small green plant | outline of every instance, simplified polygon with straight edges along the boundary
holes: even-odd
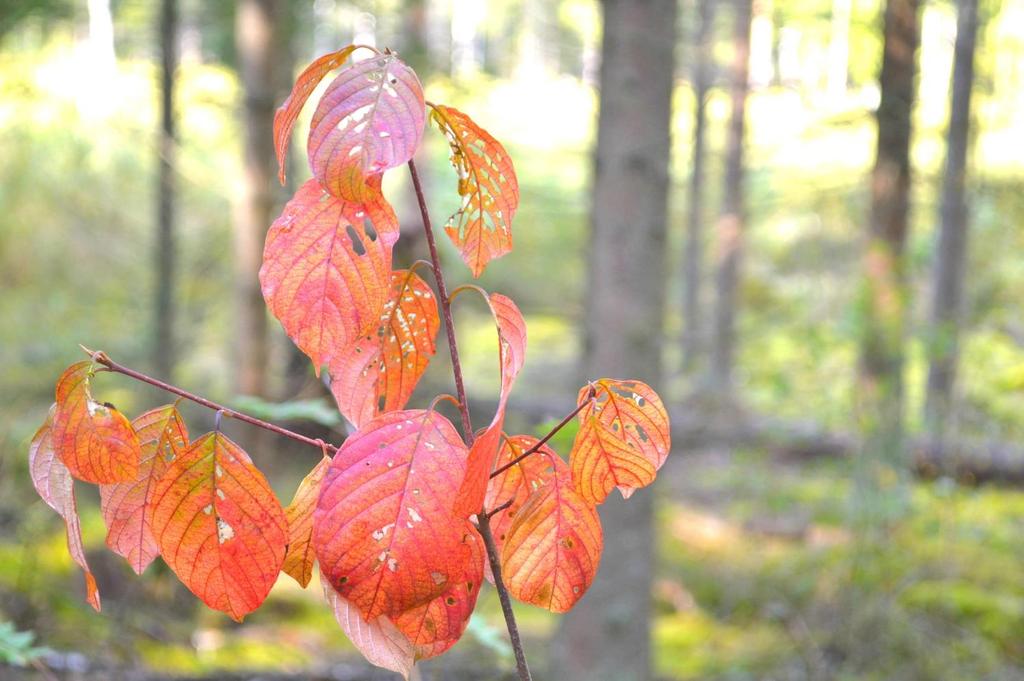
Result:
[[[35,633],[31,631],[18,631],[11,622],[0,621],[0,663],[22,667],[28,666],[51,651],[47,648],[33,645],[36,637]]]

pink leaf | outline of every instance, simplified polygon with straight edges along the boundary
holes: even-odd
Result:
[[[101,610],[100,597],[94,576],[91,572],[86,560],[71,473],[61,460],[56,456],[53,445],[52,430],[56,408],[55,404],[51,409],[46,421],[32,439],[29,449],[29,468],[33,484],[42,499],[65,520],[68,550],[72,558],[80,567],[84,574],[86,586],[86,601],[97,611]]]
[[[308,152],[313,174],[323,187],[336,196],[355,201],[363,201],[366,197],[366,179],[409,161],[421,142],[426,114],[422,89],[416,74],[393,54],[380,54],[351,65],[342,70],[330,85],[315,110],[311,123]]]

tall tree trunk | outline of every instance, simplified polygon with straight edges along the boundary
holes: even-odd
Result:
[[[830,39],[828,49],[828,61],[826,83],[826,89],[830,98],[838,105],[846,94],[848,82],[849,40],[852,6],[852,0],[832,0]]]
[[[178,0],[162,0],[158,27],[161,58],[161,119],[158,148],[159,157],[157,198],[157,235],[155,251],[156,286],[154,314],[153,367],[157,376],[168,381],[172,380],[176,359],[174,331],[176,327],[175,288],[176,243],[175,232],[176,184],[175,180],[177,149],[174,101],[175,73],[178,63]]]
[[[933,276],[931,316],[931,359],[928,376],[925,412],[925,421],[932,444],[930,451],[941,457],[950,417],[952,394],[958,358],[958,337],[962,311],[963,285],[967,245],[967,209],[965,197],[965,177],[969,138],[970,104],[974,73],[974,59],[978,20],[978,0],[958,0],[957,34],[954,51],[949,124],[947,134],[947,156],[942,188],[940,219]]]
[[[268,330],[265,307],[258,280],[265,236],[274,216],[276,164],[272,132],[276,90],[277,48],[282,45],[279,32],[283,9],[280,0],[239,0],[236,21],[236,42],[244,99],[244,161],[243,184],[235,227],[235,304],[237,323],[234,351],[237,358],[236,389],[239,393],[265,396],[267,392],[267,367],[269,356]]]
[[[593,188],[585,344],[582,368],[587,377],[626,375],[657,383],[661,375],[661,342],[664,314],[666,219],[669,175],[671,92],[673,86],[676,0],[603,0],[604,30],[602,49],[600,104]],[[637,495],[626,503],[614,493],[600,510],[606,540],[599,577],[575,610],[562,619],[553,653],[551,678],[567,681],[642,681],[650,678],[650,638],[652,561],[652,494]]]
[[[741,261],[743,252],[745,224],[744,185],[745,175],[744,158],[746,102],[749,90],[749,65],[752,0],[735,0],[733,61],[731,79],[731,115],[728,132],[725,184],[722,208],[717,224],[716,303],[710,374],[711,386],[716,392],[724,394],[731,391],[733,378],[736,340],[735,324]]]
[[[707,118],[706,107],[713,76],[713,44],[714,0],[696,0],[699,16],[695,38],[693,85],[695,105],[691,173],[689,185],[686,242],[684,257],[683,366],[685,370],[691,370],[697,362],[701,347],[702,334],[701,321],[701,294],[704,236],[704,191],[706,130]]]
[[[877,113],[878,131],[876,161],[871,178],[871,203],[870,224],[865,253],[860,373],[858,383],[858,405],[864,445],[858,472],[860,493],[871,495],[858,505],[859,520],[875,528],[881,519],[883,525],[903,503],[893,482],[901,479],[908,462],[903,460],[903,348],[908,302],[904,257],[908,231],[912,113],[915,91],[915,62],[918,43],[919,0],[887,0],[884,21],[884,52],[880,78],[881,98]]]

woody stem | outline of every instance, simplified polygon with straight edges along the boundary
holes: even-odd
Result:
[[[455,385],[466,442],[471,448],[475,438],[469,413],[451,309],[451,302],[446,286],[422,186],[414,162],[410,159],[408,166],[422,217],[425,235],[428,246],[447,336]],[[512,607],[511,598],[503,580],[499,555],[490,526],[490,519],[485,508],[477,514],[477,528],[484,542],[488,559],[516,660],[519,681],[533,681],[530,672]]]

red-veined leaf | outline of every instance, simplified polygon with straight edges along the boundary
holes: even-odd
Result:
[[[325,597],[338,623],[351,642],[371,664],[396,672],[407,679],[414,663],[415,653],[413,645],[388,617],[380,615],[367,621],[355,606],[345,599],[331,586],[328,577],[320,575]]]
[[[602,530],[596,508],[585,500],[575,491],[568,468],[560,458],[554,457],[555,474],[530,495],[509,528],[501,553],[502,573],[510,594],[519,600],[557,612],[566,612],[583,596],[596,575],[603,545]]]
[[[315,554],[311,544],[313,521],[313,513],[322,487],[322,483],[330,463],[330,458],[325,454],[317,464],[301,482],[291,502],[285,511],[289,534],[289,540],[282,570],[294,579],[303,587],[307,586],[311,578]]]
[[[131,422],[141,444],[141,455],[138,475],[134,480],[100,486],[101,509],[108,529],[107,544],[114,552],[126,558],[135,572],[140,575],[159,553],[151,522],[152,502],[157,482],[171,462],[187,448],[189,440],[186,425],[175,405],[167,405],[144,413]]]
[[[398,234],[397,217],[384,199],[364,204],[355,204],[330,195],[314,180],[308,180],[298,191],[268,232],[259,279],[268,307],[300,349],[311,358],[316,372],[343,348],[376,327],[381,310],[390,293],[391,248]]]
[[[34,487],[44,501],[48,505],[62,517],[65,523],[68,549],[72,558],[82,569],[85,580],[87,602],[97,611],[101,610],[100,597],[95,579],[87,563],[82,539],[80,521],[78,516],[72,476],[63,462],[57,457],[53,446],[52,433],[56,405],[52,406],[45,423],[35,434],[29,446],[29,469]]]
[[[589,503],[601,504],[612,489],[617,486],[625,499],[636,490],[651,483],[670,452],[670,429],[668,415],[658,395],[647,385],[639,381],[622,381],[604,378],[595,382],[596,393],[593,401],[579,413],[580,425],[570,456],[572,477],[577,490]],[[585,399],[590,389],[589,385],[580,390],[580,400]]]
[[[275,112],[273,130],[274,143],[279,167],[279,181],[285,184],[286,156],[295,123],[305,103],[320,82],[329,72],[342,65],[358,46],[350,45],[343,49],[323,55],[310,64],[298,77],[289,96]]]
[[[327,88],[312,117],[308,145],[309,160],[314,176],[331,193],[348,200],[361,201],[367,199],[366,179],[405,163],[412,158],[421,141],[426,115],[422,89],[416,74],[393,54],[379,54],[365,60],[351,64],[342,70]]]
[[[511,158],[500,143],[463,113],[454,108],[440,105],[432,105],[431,118],[445,135],[450,147],[450,160],[458,175],[458,191],[463,200],[462,207],[448,219],[445,229],[475,277],[479,277],[489,262],[509,252],[512,248],[511,223],[518,206],[519,192],[517,180]]]
[[[155,489],[152,516],[153,530],[163,558],[186,586],[211,608],[222,611],[238,621],[261,604],[281,571],[288,534],[284,513],[266,479],[244,451],[222,433],[210,432],[193,442],[188,449],[170,464]]]
[[[478,289],[488,302],[497,327],[499,344],[499,360],[501,372],[501,391],[497,410],[490,425],[476,438],[469,454],[466,474],[453,507],[457,516],[467,517],[480,511],[486,493],[488,481],[500,445],[507,401],[515,380],[525,363],[526,341],[526,324],[519,309],[510,298],[496,293],[489,294]]]
[[[440,322],[437,305],[430,287],[412,271],[400,270],[391,273],[391,297],[384,306],[377,328],[341,351],[330,365],[331,388],[342,414],[358,428],[381,413],[403,409],[435,351],[435,340]]]
[[[552,457],[557,458],[557,454],[546,445],[542,445],[538,450],[489,480],[484,505],[488,509],[496,508],[511,500],[510,506],[490,516],[490,526],[496,545],[500,551],[512,523],[530,494],[553,475]],[[504,436],[496,463],[497,466],[507,465],[537,444],[538,438],[527,435],[516,435],[510,437]],[[488,580],[493,582],[489,564],[485,564],[485,572]]]
[[[451,516],[451,501],[465,472],[466,448],[448,419],[431,410],[412,410],[384,413],[348,438],[335,456],[328,471],[314,517],[313,542],[322,571],[339,594],[357,607],[368,621],[382,614],[392,616],[423,604],[440,595],[461,572],[468,555],[461,526]]]
[[[92,397],[89,384],[93,366],[92,361],[84,360],[69,367],[60,378],[56,387],[57,410],[54,419],[52,436],[55,452],[75,477],[84,481],[99,484],[134,480],[138,471],[141,454],[139,441],[127,418],[110,405],[97,402]]]
[[[400,614],[394,618],[395,626],[413,643],[416,660],[428,659],[442,654],[454,645],[463,634],[474,609],[483,577],[483,568],[485,560],[485,551],[482,540],[473,525],[464,520],[464,542],[470,547],[471,557],[465,564],[463,573],[451,583],[443,593],[428,603]]]

